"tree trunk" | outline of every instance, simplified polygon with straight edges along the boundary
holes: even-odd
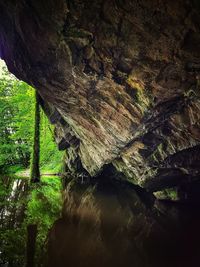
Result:
[[[35,183],[40,181],[40,170],[39,166],[40,148],[40,111],[39,100],[39,96],[37,92],[36,91],[35,98],[35,122],[34,137],[33,150],[32,154],[31,171],[31,182]]]
[[[26,267],[34,267],[34,260],[36,245],[37,229],[37,225],[31,224],[27,226],[27,258]]]

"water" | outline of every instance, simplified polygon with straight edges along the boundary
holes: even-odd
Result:
[[[48,253],[48,267],[58,266],[59,267],[69,266],[88,267],[93,266],[98,267],[103,266],[108,267],[115,266],[119,267],[126,266],[144,267],[195,266],[199,266],[200,260],[199,252],[200,224],[199,207],[190,205],[182,204],[168,203],[156,201],[149,195],[141,189],[130,186],[125,183],[115,182],[106,180],[94,182],[93,186],[73,182],[69,184],[64,192],[64,200],[63,217],[55,223],[49,234]]]
[[[29,252],[31,246],[31,255],[33,255],[35,260],[33,265],[28,264],[28,267],[35,266],[43,266],[45,261],[45,244],[48,232],[54,222],[61,215],[61,182],[59,177],[46,177],[42,178],[42,183],[40,184],[30,186],[27,178],[11,177],[6,176],[1,177],[0,188],[0,266],[5,266],[22,267],[26,265],[30,257],[31,257]],[[35,227],[37,228],[36,239],[32,245],[34,237],[31,230]],[[31,242],[27,242],[29,238]]]
[[[121,182],[115,182],[104,179],[100,180],[94,180],[88,184],[77,181],[68,182],[61,195],[61,183],[59,177],[43,178],[42,185],[28,186],[27,179],[18,179],[5,177],[1,185],[0,202],[1,225],[0,240],[0,266],[7,266],[22,267],[26,265],[27,258],[31,259],[31,251],[35,259],[34,265],[29,264],[28,266],[63,267],[113,267],[131,266],[140,267],[187,267],[199,266],[200,260],[200,243],[200,213],[199,206],[159,201],[155,201],[153,197],[140,189]],[[37,238],[34,244],[34,227]],[[27,243],[28,236],[31,242]]]

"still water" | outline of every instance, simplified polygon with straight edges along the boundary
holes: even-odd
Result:
[[[65,188],[62,190],[61,177],[43,177],[42,183],[30,186],[26,178],[8,177],[1,177],[0,188],[0,266],[21,267],[25,266],[64,267],[127,267],[131,266],[140,267],[192,267],[200,266],[200,211],[199,206],[185,204],[156,201],[153,197],[140,189],[121,182],[114,182],[104,178],[100,181],[92,180],[88,184],[81,181],[69,181],[65,183]]]
[[[10,267],[37,266],[43,266],[45,262],[45,257],[46,253],[45,246],[49,229],[51,228],[55,220],[61,216],[61,206],[62,202],[61,191],[61,182],[59,177],[43,177],[41,184],[30,185],[28,182],[28,178],[24,178],[4,176],[0,180],[0,266]]]

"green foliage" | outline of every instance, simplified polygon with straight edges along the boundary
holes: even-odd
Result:
[[[42,183],[34,185],[32,185],[32,190],[28,204],[27,213],[28,220],[30,224],[46,225],[48,227],[52,224],[52,220],[57,216],[57,211],[59,208],[61,203],[59,202],[61,201],[60,196],[61,185],[59,177],[42,177]],[[50,213],[48,212],[51,211]]]
[[[59,217],[61,209],[61,182],[59,177],[42,177],[42,181],[40,184],[36,184],[32,185],[31,192],[29,196],[26,214],[26,224],[37,224],[38,228],[38,232],[36,246],[36,257],[38,262],[42,261],[42,257],[45,251],[45,239],[46,241],[48,231],[51,227],[55,220]]]
[[[48,119],[44,113],[45,112],[41,112],[41,124],[40,129],[41,133],[40,144],[40,165],[42,172],[51,173],[57,173],[61,171],[62,167],[62,165],[63,151],[59,151],[55,142],[53,133],[54,131],[54,126],[50,125]]]
[[[5,67],[0,74],[0,172],[8,173],[21,169],[29,168],[32,149],[33,145],[34,125],[34,114],[35,104],[34,89],[25,83],[16,79],[13,75],[9,74]],[[49,123],[43,111],[41,113],[40,131],[41,133],[40,143],[41,147],[40,151],[40,165],[43,171],[47,171],[48,173],[59,172],[61,167],[63,152],[58,151],[53,136],[53,127]]]
[[[177,189],[178,188],[169,188],[167,189],[166,189],[162,191],[155,192],[154,195],[159,199],[171,200],[175,201],[179,200]]]
[[[4,170],[10,166],[19,164],[24,167],[28,167],[30,158],[30,146],[32,135],[32,129],[33,131],[32,123],[33,101],[32,102],[33,89],[26,84],[16,79],[11,75],[4,69],[3,74],[0,79],[0,169],[4,169]]]
[[[36,242],[36,257],[37,267],[42,262],[45,250],[45,243],[48,232],[54,222],[60,215],[62,202],[61,193],[61,182],[60,177],[42,177],[40,184],[28,186],[28,182],[27,178],[8,177],[0,180],[0,212],[2,215],[2,220],[0,216],[0,252],[1,250],[0,266],[4,263],[9,263],[9,266],[22,267],[25,263],[27,232],[27,226],[30,224],[37,224],[38,232]]]
[[[20,267],[24,266],[25,261],[27,234],[27,226],[30,224],[37,224],[38,228],[38,233],[36,243],[36,259],[39,263],[43,257],[42,251],[44,251],[46,237],[49,230],[55,220],[59,217],[61,208],[61,182],[59,177],[42,177],[40,184],[30,186],[28,182],[27,178],[20,179],[7,176],[9,177],[0,177],[0,266],[11,266]],[[0,67],[0,172],[7,173],[15,173],[30,167],[30,161],[33,144],[34,122],[34,110],[35,106],[34,89],[25,83],[18,80],[5,69],[2,71]],[[60,172],[61,168],[63,152],[58,151],[53,135],[54,128],[49,123],[43,111],[41,111],[40,132],[40,165],[43,172],[51,173]]]

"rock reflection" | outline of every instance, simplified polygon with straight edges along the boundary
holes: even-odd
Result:
[[[40,185],[30,187],[25,179],[20,179],[4,177],[0,185],[0,266],[17,267],[23,267],[28,262],[27,266],[64,267],[113,267],[127,267],[131,266],[138,267],[178,267],[199,266],[200,259],[199,248],[200,232],[199,228],[200,222],[199,206],[157,201],[153,196],[140,188],[132,186],[128,183],[114,181],[107,179],[94,179],[87,184],[75,180],[68,183],[63,193],[64,201],[62,217],[55,222],[52,228],[51,227],[54,221],[59,218],[61,205],[60,178],[44,178]],[[38,235],[28,239],[31,245],[27,247],[27,230],[31,227]],[[45,238],[50,228],[48,239]],[[29,263],[26,259],[26,253],[28,257]],[[35,249],[35,261],[33,255]],[[45,249],[47,244],[47,254]]]
[[[124,183],[114,183],[110,181],[96,181],[91,185],[81,184],[77,182],[70,182],[64,192],[65,201],[63,211],[63,217],[56,222],[50,232],[48,246],[48,258],[46,266],[51,267],[63,267],[67,266],[72,267],[100,267],[124,266],[147,267],[192,266],[198,266],[194,264],[200,259],[195,249],[197,244],[197,236],[200,237],[197,225],[200,221],[197,215],[197,208],[194,212],[190,210],[191,207],[182,206],[160,202],[156,202],[152,196],[142,190]],[[190,222],[195,222],[195,230],[190,228]],[[191,254],[187,254],[190,250]]]

